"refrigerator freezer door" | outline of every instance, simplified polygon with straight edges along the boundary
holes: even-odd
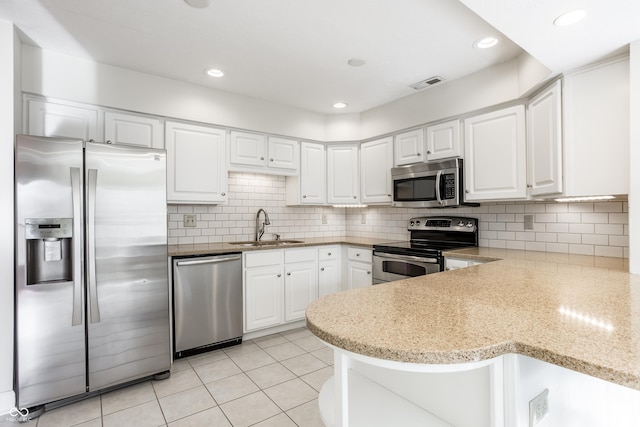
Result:
[[[18,407],[30,407],[86,392],[85,335],[83,292],[83,266],[82,176],[83,160],[82,141],[74,141],[18,135],[16,143],[15,157],[16,213],[16,385]]]
[[[87,249],[88,365],[90,391],[94,391],[141,377],[168,370],[171,362],[168,283],[167,276],[166,159],[164,150],[87,143],[85,152],[86,208]]]

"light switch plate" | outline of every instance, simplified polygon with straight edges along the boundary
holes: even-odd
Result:
[[[533,218],[534,220],[534,215],[530,214],[526,214],[528,215],[524,215],[524,230],[533,230],[534,228],[534,223]]]

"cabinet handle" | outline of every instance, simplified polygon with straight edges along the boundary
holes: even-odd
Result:
[[[226,193],[224,192],[220,194],[223,196],[226,196]]]
[[[290,276],[291,276],[291,272],[288,272],[287,275]]]
[[[356,256],[359,257],[360,255],[360,253],[356,253]]]
[[[112,144],[112,141],[111,140],[107,140],[106,143],[107,144]]]
[[[277,274],[278,279],[280,276],[281,278],[281,274]]]
[[[419,153],[416,153],[417,156],[421,156],[421,153],[417,152]]]
[[[465,193],[468,194],[471,192],[467,189],[466,191],[465,189]]]
[[[320,271],[324,271],[326,269],[324,267],[320,269]]]
[[[387,194],[387,197],[391,197],[391,194]]]
[[[356,199],[358,197],[354,195],[353,198],[354,199]]]
[[[330,252],[328,252],[328,256],[331,256],[333,254]]]
[[[527,188],[532,188],[533,186],[531,184],[527,184]]]
[[[430,152],[428,149],[427,154],[431,154],[431,150]]]
[[[367,271],[367,274],[370,275],[371,273],[371,271]]]
[[[307,198],[307,196],[305,195],[301,196],[304,198]]]
[[[264,160],[264,157],[262,156],[261,155],[260,160]]]
[[[272,162],[275,160],[272,158],[270,158],[270,161]]]

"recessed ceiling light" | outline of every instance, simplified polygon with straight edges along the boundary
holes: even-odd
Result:
[[[363,65],[366,64],[366,61],[362,59],[354,58],[352,58],[348,60],[348,65],[349,65],[353,67],[358,67]]]
[[[347,107],[345,106],[349,105],[343,102],[338,102],[334,104],[333,103],[333,107],[337,109],[341,109]]]
[[[574,10],[563,14],[555,18],[553,24],[557,26],[566,26],[574,24],[582,20],[586,15],[586,11],[582,10]]]
[[[209,6],[210,2],[210,0],[185,0],[186,3],[192,7],[197,8],[204,8]]]
[[[479,40],[474,43],[474,47],[483,49],[490,48],[498,44],[499,40],[497,37],[489,36],[490,37],[486,37]]]
[[[224,72],[218,69],[212,68],[206,70],[205,71],[209,76],[218,78],[224,76]]]

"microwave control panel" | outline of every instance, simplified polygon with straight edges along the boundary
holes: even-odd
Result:
[[[454,199],[456,194],[455,181],[455,174],[445,174],[443,178],[444,184],[444,193],[442,198],[445,199]]]

